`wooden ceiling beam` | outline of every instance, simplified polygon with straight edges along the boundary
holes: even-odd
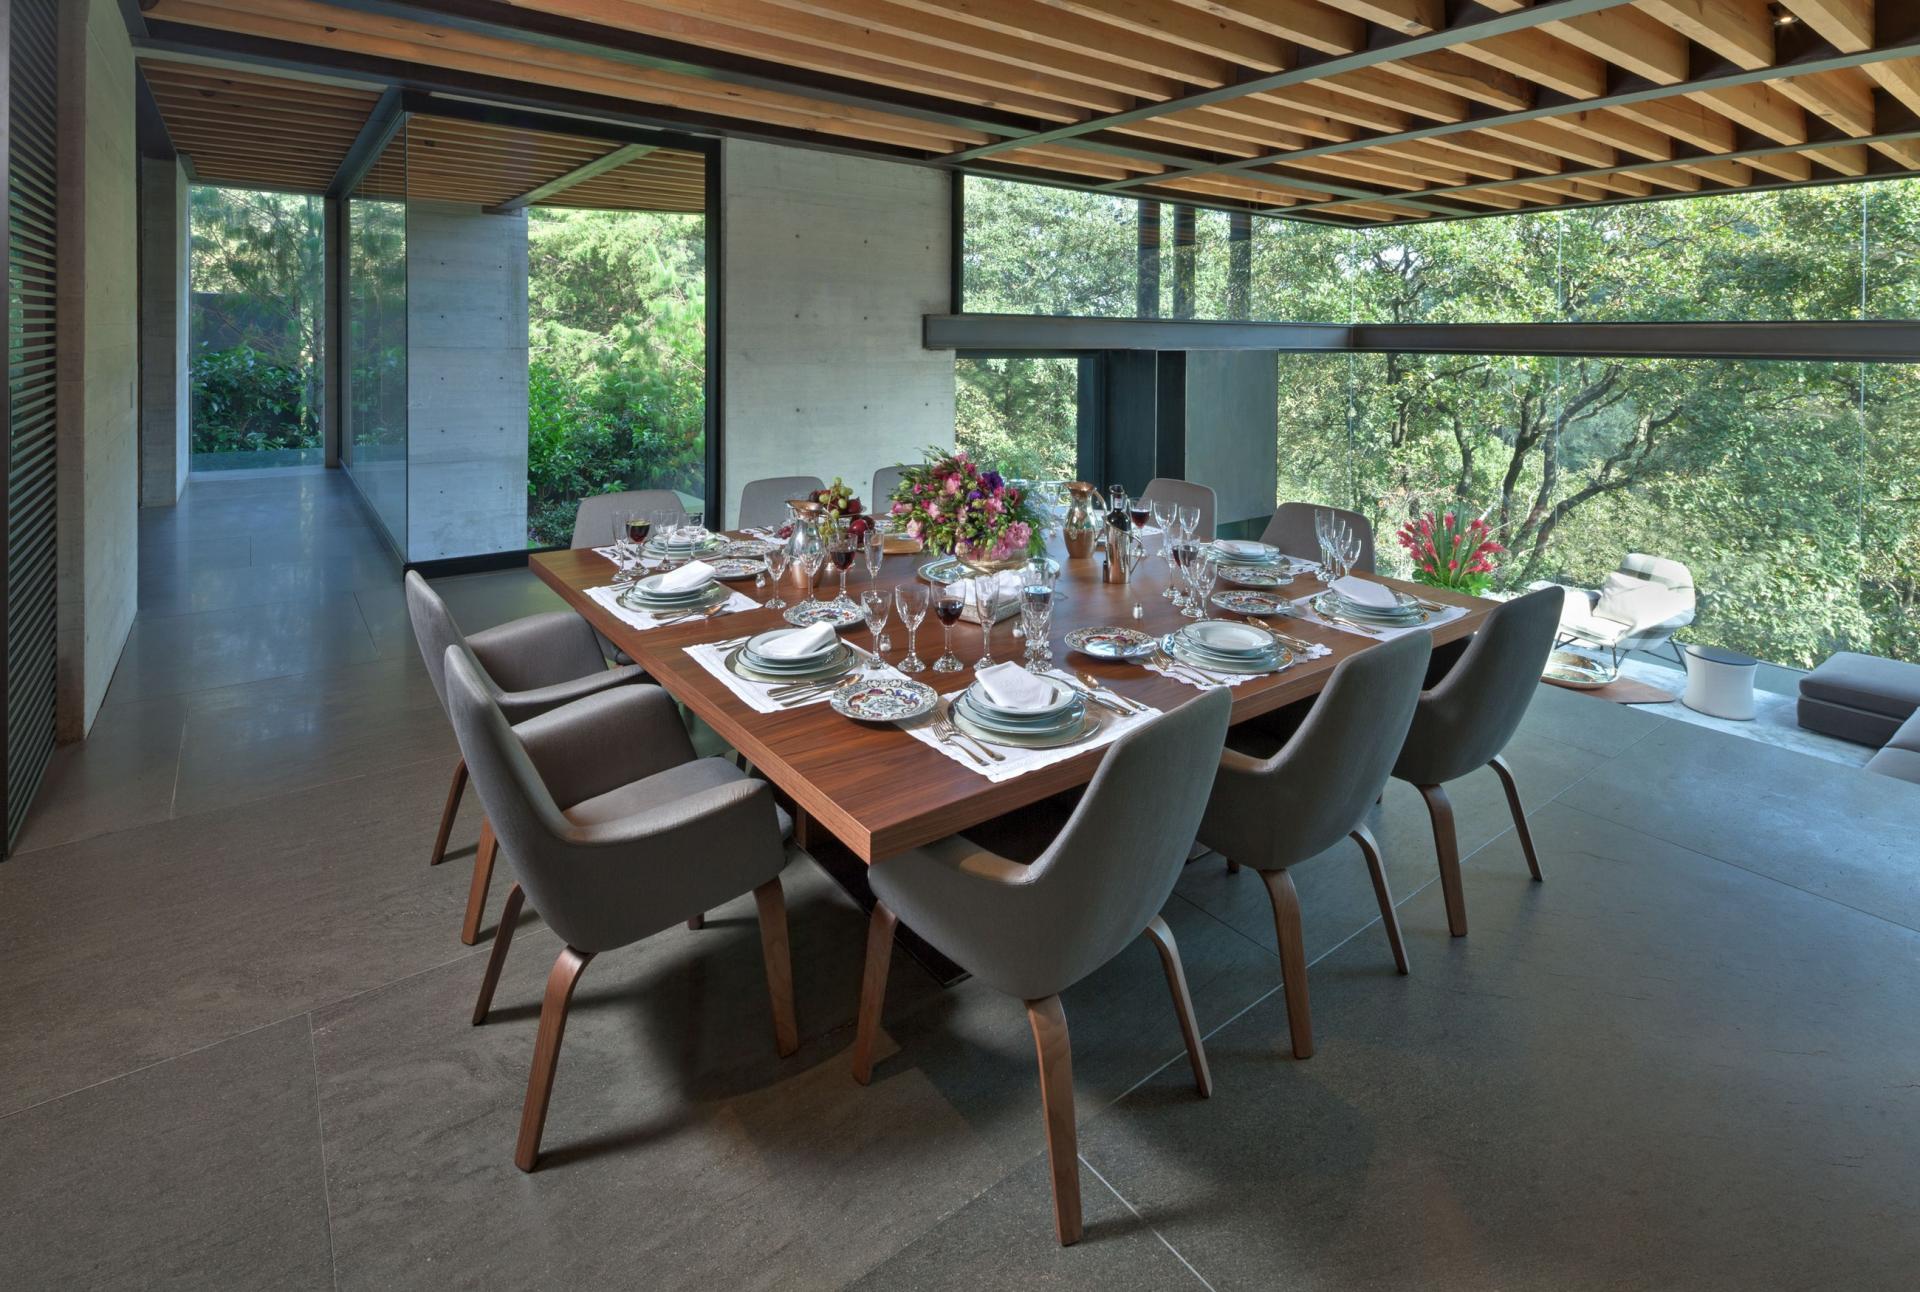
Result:
[[[1607,68],[1600,59],[1539,30],[1527,30],[1465,43],[1455,47],[1460,54],[1545,86],[1575,99],[1597,98],[1607,91]]]
[[[1089,55],[1188,84],[1216,86],[1232,79],[1238,66],[1253,66],[1264,71],[1283,67],[1289,51],[1278,42],[1261,41],[1250,32],[1245,51],[1230,52],[1224,48],[1197,48],[1191,44],[1062,11],[1057,15],[1038,15],[1032,5],[1012,0],[887,0],[880,6],[869,0],[839,0],[834,7],[840,11],[874,12],[889,6],[987,32],[996,37],[1068,51],[1083,56]]]
[[[1509,111],[1524,111],[1533,107],[1534,86],[1507,72],[1450,50],[1398,60],[1381,65],[1384,72],[1430,87],[1451,92],[1464,99]]]
[[[1817,116],[1843,134],[1857,137],[1875,134],[1876,113],[1873,94],[1873,82],[1856,68],[1786,79],[1771,83],[1781,94]]]
[[[1322,0],[1328,7],[1354,15],[1402,35],[1421,35],[1440,29],[1446,21],[1444,0]]]
[[[1808,137],[1804,109],[1764,83],[1751,83],[1695,93],[1688,97],[1735,122],[1778,143],[1791,145],[1805,143]]]
[[[1370,68],[1328,78],[1319,84],[1346,94],[1441,122],[1459,122],[1471,113],[1468,99],[1455,93],[1393,75],[1384,69]]]
[[[1837,145],[1824,148],[1804,150],[1801,155],[1841,175],[1852,177],[1859,177],[1868,174],[1871,168],[1871,152],[1866,145]]]
[[[1769,0],[1635,0],[1638,8],[1741,68],[1750,71],[1772,66],[1776,60],[1775,28]]]
[[[1642,169],[1639,174],[1653,184],[1676,192],[1689,193],[1698,192],[1703,184],[1699,176],[1676,166],[1672,167]]]
[[[1564,158],[1543,149],[1518,143],[1481,132],[1433,138],[1423,141],[1437,148],[1458,151],[1513,164],[1518,170],[1541,174],[1554,174],[1565,168]]]
[[[1211,14],[1159,1],[1150,4],[1141,0],[1030,0],[1008,6],[1016,17],[1035,27],[1048,21],[1033,11],[1038,5],[1085,21],[1096,32],[1111,32],[1115,40],[1129,36],[1147,42],[1162,42],[1245,66],[1276,71],[1291,65],[1293,50],[1289,42]],[[978,11],[981,6],[972,0],[891,0],[895,3],[913,3],[915,7],[951,8],[957,17],[964,11]],[[1109,37],[1090,36],[1097,45]]]
[[[1238,23],[1268,35],[1280,37],[1325,54],[1342,55],[1358,51],[1366,45],[1366,22],[1359,17],[1304,0],[1173,0],[1177,4]],[[1110,0],[1119,8],[1138,4],[1138,0]],[[1040,0],[1051,5],[1056,0]]]
[[[1871,48],[1874,40],[1874,0],[1787,0],[1786,9],[1803,21],[1830,44],[1844,52],[1860,52]]]
[[[1329,89],[1317,82],[1290,86],[1261,94],[1258,99],[1313,113],[1369,129],[1397,133],[1412,128],[1413,118],[1405,112]]]
[[[1751,167],[1790,182],[1803,182],[1812,178],[1812,163],[1800,152],[1781,152],[1750,156],[1744,159]]]
[[[1704,151],[1718,153],[1733,151],[1737,146],[1734,124],[1729,119],[1697,103],[1677,97],[1670,99],[1648,100],[1618,106],[1612,110],[1624,117],[1667,134]]]
[[[1514,165],[1466,152],[1446,150],[1424,141],[1408,141],[1397,144],[1384,145],[1357,155],[1411,159],[1452,168],[1483,179],[1510,180],[1517,178],[1520,170]]]
[[[1683,33],[1634,8],[1626,6],[1546,24],[1539,30],[1585,52],[1659,85],[1672,85],[1686,80],[1690,70],[1690,43]]]
[[[1754,180],[1753,169],[1742,161],[1717,161],[1696,159],[1678,163],[1680,169],[1723,184],[1739,187],[1749,186]]]
[[[1913,113],[1920,116],[1920,59],[1910,58],[1869,63],[1864,68],[1870,78]]]
[[[1671,160],[1674,155],[1674,141],[1672,136],[1625,117],[1605,111],[1571,113],[1542,119],[1547,125],[1608,144],[1644,160],[1661,161]]]
[[[1560,157],[1571,158],[1587,166],[1611,166],[1617,162],[1615,151],[1611,146],[1554,126],[1542,120],[1532,120],[1485,127],[1483,133],[1512,142],[1540,149]]]

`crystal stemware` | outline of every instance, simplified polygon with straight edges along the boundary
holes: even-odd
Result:
[[[806,595],[799,608],[804,611],[812,609],[819,605],[814,595],[815,582],[826,555],[825,550],[817,533],[810,525],[795,526],[794,535],[790,541],[793,563],[801,572],[806,582]]]
[[[1206,618],[1209,600],[1216,583],[1218,571],[1217,564],[1210,552],[1204,549],[1197,549],[1189,563],[1187,572],[1191,592],[1188,605],[1181,611],[1184,617],[1196,619]]]
[[[935,672],[959,672],[966,666],[953,652],[951,641],[951,628],[961,617],[965,604],[962,583],[956,582],[940,589],[934,600],[933,611],[943,628],[943,652],[932,667]]]
[[[863,547],[863,556],[866,569],[870,579],[877,579],[882,568],[884,557],[884,537],[877,528],[871,528],[866,531]]]
[[[979,614],[982,630],[982,653],[975,665],[976,671],[991,667],[994,662],[991,653],[991,635],[998,616],[1001,589],[998,574],[982,574],[972,580],[973,602]]]
[[[1174,586],[1177,581],[1177,575],[1173,568],[1171,548],[1178,535],[1174,534],[1177,506],[1168,500],[1158,499],[1152,501],[1151,506],[1153,524],[1160,532],[1159,537],[1160,555],[1167,563],[1169,572],[1168,581],[1161,594],[1163,598],[1171,599],[1176,595]]]
[[[873,649],[867,659],[867,673],[877,674],[887,666],[880,655],[891,647],[885,633],[892,605],[892,599],[884,590],[869,588],[860,593],[860,606],[867,625],[873,637]]]
[[[1196,505],[1183,505],[1178,508],[1177,517],[1183,539],[1190,542],[1194,539],[1200,523],[1200,508]]]
[[[1054,577],[1051,565],[1044,560],[1029,562],[1022,570],[1021,591],[1021,612],[1025,634],[1025,666],[1032,672],[1043,672],[1051,667],[1050,634]]]
[[[791,554],[789,543],[776,543],[769,546],[765,555],[766,570],[774,595],[763,604],[767,609],[784,609],[787,603],[780,594],[782,581],[787,570]]]
[[[901,672],[910,674],[925,671],[927,665],[916,655],[916,634],[928,611],[930,596],[929,588],[918,580],[898,585],[894,592],[895,606],[908,632],[909,646],[907,656],[898,666]]]
[[[855,539],[846,521],[840,520],[833,523],[829,540],[828,555],[839,576],[839,589],[837,597],[831,604],[837,608],[846,609],[853,607],[853,602],[848,598],[846,590],[846,577],[855,557]]]
[[[1170,588],[1171,599],[1175,608],[1184,609],[1187,604],[1186,587],[1187,568],[1194,553],[1194,545],[1182,538],[1172,537],[1169,542]]]

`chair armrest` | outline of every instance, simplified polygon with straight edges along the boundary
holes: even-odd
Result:
[[[605,671],[605,660],[592,627],[574,611],[564,610],[532,615],[467,635],[467,643],[494,683],[506,693],[538,691],[588,675]]]
[[[630,685],[584,697],[517,724],[514,730],[553,798],[563,808],[687,762],[696,757],[676,703],[663,689],[653,685]]]
[[[495,699],[509,721],[518,724],[570,703],[634,683],[645,681],[646,675],[640,666],[631,664],[612,669],[606,668],[604,662],[598,671],[532,690],[504,692]]]

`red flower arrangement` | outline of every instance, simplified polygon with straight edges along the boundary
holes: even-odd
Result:
[[[1491,585],[1496,566],[1494,558],[1507,549],[1492,539],[1490,526],[1480,517],[1464,523],[1452,511],[1437,519],[1431,512],[1400,527],[1396,538],[1414,559],[1413,580],[1427,585],[1479,595]]]

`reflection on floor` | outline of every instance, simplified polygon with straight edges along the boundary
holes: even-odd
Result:
[[[1755,687],[1755,718],[1749,721],[1730,720],[1701,713],[1676,700],[1670,703],[1638,706],[1645,712],[1853,767],[1862,767],[1876,750],[1799,727],[1797,719],[1797,693]],[[1677,696],[1685,690],[1686,677],[1679,669],[1630,658],[1622,662],[1621,675],[1656,686]]]
[[[803,1048],[784,1062],[771,1052],[751,901],[594,962],[576,999],[540,1173],[523,1176],[509,1161],[551,935],[528,916],[487,1027],[466,1022],[482,959],[455,939],[478,817],[462,816],[451,865],[424,865],[454,748],[414,654],[394,570],[337,476],[194,483],[181,509],[143,514],[141,616],[93,739],[62,754],[18,854],[0,867],[0,1234],[8,1286],[833,1288],[1908,1287],[1920,1259],[1920,900],[1913,869],[1920,789],[1705,728],[1543,687],[1512,750],[1548,880],[1531,885],[1490,773],[1457,788],[1472,935],[1448,938],[1419,798],[1394,785],[1377,820],[1414,970],[1395,976],[1358,855],[1343,847],[1295,869],[1306,915],[1318,1056],[1289,1059],[1267,899],[1255,876],[1195,862],[1165,912],[1181,944],[1213,1065],[1216,1097],[1195,1099],[1154,952],[1138,945],[1069,994],[1089,1236],[1065,1252],[1052,1242],[1031,1042],[1019,1007],[970,982],[942,992],[897,956],[883,1056],[871,1088],[846,1073],[864,919],[804,857],[787,870]],[[554,604],[519,574],[446,581],[456,612],[470,628]]]

